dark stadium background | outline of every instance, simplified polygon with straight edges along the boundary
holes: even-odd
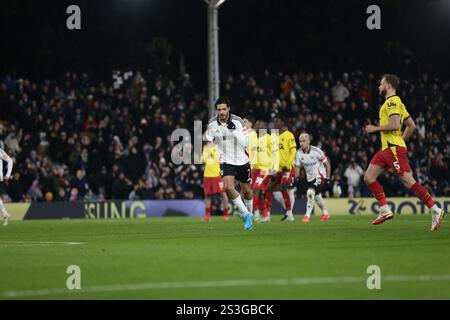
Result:
[[[446,195],[450,193],[449,181],[448,122],[443,116],[449,109],[450,39],[450,2],[442,0],[418,1],[356,1],[352,0],[330,1],[246,1],[228,0],[219,10],[221,93],[230,94],[236,108],[243,112],[254,110],[253,116],[269,118],[274,114],[254,107],[260,97],[253,96],[255,76],[258,84],[274,90],[272,97],[266,99],[272,105],[281,92],[280,86],[287,77],[298,76],[297,83],[310,95],[321,94],[301,107],[301,112],[288,110],[291,118],[311,113],[312,119],[307,126],[293,130],[307,130],[313,134],[313,144],[321,142],[332,161],[333,176],[346,189],[342,174],[352,157],[364,170],[378,142],[369,141],[367,136],[361,136],[361,127],[367,119],[377,119],[377,79],[382,73],[395,72],[404,80],[401,94],[413,116],[431,135],[424,139],[416,139],[412,166],[423,168],[422,177],[432,177],[423,183],[435,194]],[[177,120],[184,119],[182,126],[192,129],[193,119],[207,121],[207,7],[203,0],[128,0],[42,1],[8,0],[1,3],[0,18],[0,81],[11,84],[12,89],[0,91],[0,120],[16,124],[16,129],[28,130],[31,135],[23,152],[16,154],[15,172],[21,173],[21,183],[11,182],[8,187],[8,193],[33,192],[32,184],[41,168],[34,168],[31,173],[25,168],[31,152],[39,143],[38,127],[48,129],[44,121],[56,122],[57,116],[38,112],[26,114],[16,107],[22,93],[16,93],[17,79],[29,79],[41,89],[49,80],[53,91],[56,83],[63,84],[67,72],[87,75],[88,80],[72,83],[76,88],[88,92],[90,83],[98,88],[111,85],[113,69],[143,71],[150,88],[159,76],[164,78],[164,84],[175,82],[176,92],[162,102],[163,113]],[[64,173],[72,187],[83,185],[86,179],[95,193],[100,182],[108,186],[118,180],[121,193],[116,198],[127,198],[132,184],[125,185],[119,174],[125,169],[125,177],[137,182],[139,174],[134,168],[142,168],[143,138],[153,146],[158,145],[157,134],[168,136],[174,127],[153,123],[154,114],[148,114],[151,121],[139,142],[138,155],[125,157],[128,164],[117,170],[113,164],[116,159],[111,150],[114,134],[110,132],[102,146],[89,148],[90,167],[85,178],[75,180],[78,164],[70,165]],[[200,171],[180,171],[169,163],[170,147],[163,141],[166,163],[158,164],[156,177],[169,176],[171,181],[157,190],[172,189],[167,198],[184,196],[177,188],[180,179],[187,183],[188,197],[199,197],[202,193]],[[319,102],[345,73],[351,74],[344,85],[353,85],[351,100],[347,101],[351,111],[338,108],[332,112]],[[366,25],[366,7],[375,3],[381,7],[381,30],[367,30]],[[66,29],[66,7],[74,3],[81,7],[81,30]],[[348,119],[338,120],[337,127],[347,134],[337,139],[321,124],[330,124],[340,113],[354,115],[358,123],[344,123]],[[392,176],[389,183],[382,178],[387,193],[400,196],[409,194]],[[80,133],[91,111],[87,101],[81,101],[81,119],[69,132]],[[50,190],[57,200],[58,187],[52,187],[51,175],[39,178],[43,194]],[[123,120],[131,115],[117,117],[118,127],[139,124],[138,113],[131,109],[134,123]],[[360,89],[372,92],[370,108],[363,110]],[[54,150],[51,154],[71,154],[77,148],[71,143],[66,149]],[[177,110],[180,101],[192,107],[188,112]],[[78,115],[66,115],[66,126],[70,127]],[[105,175],[112,173],[113,179],[97,176],[106,162]],[[226,89],[228,74],[236,79],[230,90]],[[329,72],[334,74],[328,88],[322,87]],[[2,140],[13,131],[10,124],[0,135]],[[272,80],[265,83],[262,77],[266,69],[270,71]],[[186,82],[181,75],[181,65],[191,78]],[[331,143],[343,144],[343,149],[335,152]],[[361,195],[371,195],[361,181]],[[60,147],[57,139],[51,143],[50,150]],[[304,93],[297,92],[297,101],[301,104]],[[311,83],[306,80],[310,71],[315,76]],[[15,101],[8,101],[11,92],[16,92]],[[159,161],[160,153],[153,152],[154,162]],[[122,135],[125,148],[130,136]],[[79,135],[75,143],[83,143]],[[111,109],[122,105],[118,101]],[[67,186],[66,196],[72,191]]]
[[[449,75],[450,29],[450,3],[444,0],[414,1],[364,1],[352,0],[330,1],[310,1],[228,0],[219,12],[221,69],[228,71],[265,69],[269,63],[289,71],[298,68],[314,71],[323,69],[341,71],[347,70],[349,65],[368,70],[395,70],[399,73],[405,71],[416,73],[425,70],[442,75]],[[149,48],[153,37],[166,38],[172,49],[173,64],[168,68],[176,71],[179,53],[183,53],[189,71],[194,77],[195,83],[206,89],[206,4],[201,0],[143,0],[45,1],[8,0],[2,1],[0,13],[1,39],[1,51],[0,70],[1,74],[14,73],[35,77],[57,75],[69,68],[90,70],[97,76],[109,76],[108,71],[113,67],[142,67],[151,63]],[[65,28],[66,15],[65,10],[69,4],[79,4],[82,11],[82,31],[70,31]],[[367,18],[366,7],[371,4],[380,5],[382,13],[382,30],[370,31],[364,26]]]

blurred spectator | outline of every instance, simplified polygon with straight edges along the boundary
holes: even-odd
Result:
[[[349,96],[349,90],[343,85],[341,81],[337,81],[336,85],[334,86],[333,87],[331,91],[332,91],[333,101],[336,104],[340,104],[344,102]]]
[[[361,178],[364,173],[364,172],[361,167],[357,164],[356,165],[355,159],[351,159],[351,163],[350,164],[347,168],[344,173],[344,176],[347,178],[348,194],[349,197],[357,196],[358,197],[360,196],[360,192],[359,188],[361,180]]]
[[[43,194],[40,188],[38,180],[34,180],[32,183],[32,184],[28,191],[28,194],[34,202],[39,202],[43,200]]]
[[[208,119],[208,107],[205,95],[196,91],[190,75],[184,73],[177,77],[149,69],[144,71],[117,71],[111,81],[99,82],[87,73],[67,72],[58,79],[38,81],[0,76],[0,87],[4,116],[0,125],[0,145],[14,160],[13,179],[1,186],[13,201],[42,201],[48,191],[54,195],[53,201],[77,201],[98,197],[98,200],[135,198],[144,199],[202,198],[202,165],[174,165],[171,161],[172,143],[169,136],[175,128],[185,128],[193,132],[193,120],[201,120],[205,126]],[[314,73],[299,71],[288,73],[278,69],[265,68],[261,73],[222,73],[221,90],[231,97],[233,112],[239,115],[247,114],[270,121],[274,115],[284,114],[295,136],[305,130],[314,137],[313,144],[319,145],[331,160],[334,185],[326,194],[345,196],[359,191],[362,196],[371,194],[364,185],[351,167],[348,172],[346,166],[353,158],[360,169],[365,169],[380,145],[378,135],[365,135],[362,129],[369,120],[373,124],[378,118],[378,106],[382,101],[377,88],[378,75],[357,70],[341,75],[323,71]],[[450,112],[450,81],[429,76],[403,78],[398,93],[419,128],[408,143],[410,163],[417,178],[435,195],[450,195],[449,174],[450,143],[449,124],[445,119]],[[408,191],[384,173],[381,178],[387,194],[410,195]]]

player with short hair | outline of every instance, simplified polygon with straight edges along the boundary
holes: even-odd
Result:
[[[289,186],[292,185],[295,173],[294,168],[294,164],[297,147],[294,135],[291,131],[289,131],[285,120],[280,115],[274,118],[274,131],[271,135],[272,161],[272,168],[276,173],[272,176],[272,180],[269,185],[266,198],[266,207],[269,213],[271,206],[274,191],[281,191],[285,206],[286,212],[282,220],[291,222],[295,221],[292,211],[292,199],[294,198],[293,189],[289,190]]]
[[[271,167],[271,141],[268,129],[267,122],[263,120],[258,120],[255,126],[257,137],[255,141],[251,144],[252,166],[252,178],[253,200],[253,205],[255,212],[255,220],[260,216],[259,212],[261,212],[262,218],[258,221],[262,223],[270,222],[270,218],[266,206],[266,191],[268,190],[271,179],[270,169]]]
[[[371,161],[364,177],[366,183],[377,200],[380,208],[380,212],[377,218],[371,223],[375,225],[382,223],[387,220],[392,219],[394,215],[389,206],[383,188],[377,180],[379,175],[387,169],[392,170],[399,178],[405,187],[411,190],[430,210],[432,217],[431,231],[438,230],[445,212],[436,205],[428,191],[419,183],[414,178],[409,163],[407,155],[407,149],[405,141],[407,141],[415,130],[415,124],[398,95],[397,97],[396,90],[401,82],[396,75],[390,74],[384,74],[380,82],[379,89],[380,95],[384,96],[385,100],[379,111],[379,126],[370,125],[366,125],[365,130],[368,134],[380,132],[381,138],[381,150],[377,152]],[[402,134],[402,125],[407,126]]]
[[[2,149],[0,149],[0,182],[7,182],[10,178],[12,171],[13,165],[13,161],[11,157]],[[0,212],[2,213],[3,217],[3,225],[7,227],[10,218],[10,214],[7,211],[2,200],[0,199]],[[7,170],[6,175],[3,175],[3,161],[7,162]]]
[[[253,217],[251,181],[251,170],[246,149],[248,145],[248,130],[245,126],[244,121],[239,117],[230,113],[231,103],[227,97],[219,97],[215,103],[217,115],[209,120],[208,127],[205,136],[207,141],[214,141],[218,146],[220,157],[220,163],[221,175],[224,183],[224,187],[228,197],[233,203],[244,223],[245,230],[253,230]],[[242,193],[242,198],[235,188],[235,180],[239,181]]]
[[[203,148],[202,157],[202,161],[205,165],[203,180],[204,193],[205,209],[205,215],[203,219],[204,221],[209,222],[211,209],[212,195],[220,194],[222,198],[223,214],[223,221],[229,221],[228,210],[228,200],[227,196],[225,192],[224,185],[220,174],[219,153],[217,145],[213,144],[212,142],[208,142]]]
[[[323,151],[319,148],[310,144],[310,136],[306,133],[302,133],[299,137],[300,149],[297,151],[296,156],[295,166],[297,181],[298,182],[300,174],[300,169],[304,168],[308,185],[307,194],[307,210],[305,215],[302,220],[302,222],[309,222],[312,211],[316,202],[322,211],[321,222],[328,220],[330,217],[321,194],[321,193],[326,186],[331,184],[329,178],[331,174],[331,168],[328,160]]]

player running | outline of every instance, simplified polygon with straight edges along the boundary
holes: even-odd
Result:
[[[223,221],[229,221],[228,210],[228,200],[227,196],[225,192],[224,185],[220,173],[219,154],[217,145],[213,144],[212,142],[208,142],[204,147],[202,155],[202,161],[205,165],[203,181],[204,189],[205,215],[203,219],[204,221],[209,222],[211,209],[212,195],[216,194],[220,194],[222,198],[223,214]]]
[[[230,113],[231,105],[229,99],[225,97],[221,97],[216,101],[215,106],[217,111],[217,115],[209,120],[208,128],[206,132],[206,139],[218,145],[220,156],[220,168],[225,190],[229,198],[233,203],[244,223],[245,230],[253,230],[252,200],[251,179],[251,169],[249,163],[249,159],[245,149],[248,145],[248,131],[245,127],[244,122],[240,117]],[[235,179],[239,181],[242,192],[242,198],[235,188]]]
[[[291,222],[295,221],[292,211],[292,203],[291,198],[294,198],[293,189],[291,191],[287,190],[292,183],[294,178],[294,164],[297,146],[293,133],[289,131],[285,121],[279,116],[274,119],[274,132],[271,136],[272,158],[272,168],[277,171],[275,175],[273,175],[267,192],[266,203],[266,207],[270,215],[270,210],[274,191],[281,191],[284,201],[286,212],[282,220]]]
[[[302,220],[302,222],[309,222],[312,211],[316,202],[322,211],[321,222],[328,220],[330,217],[321,194],[321,193],[326,186],[330,184],[331,167],[327,158],[321,149],[315,146],[310,145],[310,136],[306,133],[302,133],[299,137],[300,149],[297,151],[295,165],[296,176],[298,181],[300,174],[300,169],[304,168],[308,185],[307,194],[307,210],[305,215]]]
[[[7,182],[10,178],[13,166],[13,161],[9,155],[2,149],[0,149],[0,182]],[[3,217],[3,226],[7,226],[10,218],[10,214],[7,211],[2,200],[0,199],[0,212],[2,213]],[[3,176],[3,161],[7,162],[7,172],[5,176]]]
[[[405,187],[411,190],[430,210],[432,217],[431,231],[438,230],[445,212],[435,204],[432,198],[426,189],[414,179],[407,156],[406,142],[415,130],[415,124],[401,100],[396,94],[396,89],[398,88],[400,80],[396,75],[390,74],[385,74],[382,78],[379,87],[379,93],[384,96],[385,100],[379,111],[379,126],[370,125],[366,125],[365,130],[368,133],[373,133],[380,132],[381,138],[381,150],[377,152],[371,161],[364,177],[366,183],[377,200],[380,208],[380,212],[376,220],[371,223],[375,225],[382,223],[387,220],[392,219],[394,215],[389,206],[383,189],[377,179],[380,174],[385,170],[390,168],[399,178]],[[401,131],[404,123],[406,126],[404,132]]]

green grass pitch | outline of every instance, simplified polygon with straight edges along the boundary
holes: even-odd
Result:
[[[242,222],[235,216],[223,223],[220,217],[213,217],[210,223],[200,222],[198,218],[167,217],[130,220],[78,220],[12,221],[9,226],[0,228],[0,299],[450,299],[450,222],[445,217],[440,229],[434,233],[430,232],[431,219],[429,215],[419,216],[403,215],[376,227],[371,225],[372,216],[335,216],[327,222],[318,222],[319,216],[313,216],[310,223],[287,223],[279,222],[280,216],[274,216],[271,224],[255,224],[255,231],[244,231]],[[81,290],[67,290],[66,283],[68,276],[66,270],[69,265],[78,265],[81,270]],[[367,285],[367,267],[375,264],[381,269],[381,289],[368,290]],[[66,244],[73,241],[80,244]]]

